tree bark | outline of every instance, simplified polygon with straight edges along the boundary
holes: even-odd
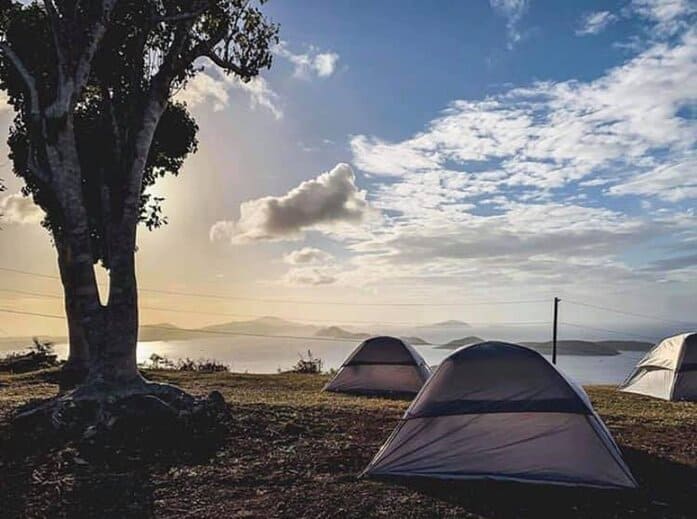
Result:
[[[59,269],[64,290],[64,302],[68,328],[68,337],[69,349],[67,362],[62,369],[62,387],[71,387],[83,381],[87,374],[89,367],[89,347],[84,330],[80,321],[79,310],[70,282],[70,277],[68,273],[67,260],[68,251],[65,245],[61,243],[59,237],[54,236],[57,252]]]
[[[107,304],[103,309],[104,315],[103,340],[100,348],[96,348],[96,354],[90,361],[90,370],[87,383],[103,385],[127,391],[135,385],[139,385],[144,382],[138,371],[136,358],[138,327],[138,310],[137,287],[135,267],[135,228],[126,226],[113,232],[112,237],[109,277],[109,298]]]

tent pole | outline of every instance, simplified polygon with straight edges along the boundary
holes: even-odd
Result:
[[[557,339],[558,317],[558,309],[560,298],[554,296],[554,311],[553,330],[552,353],[552,363],[556,365],[557,355]]]

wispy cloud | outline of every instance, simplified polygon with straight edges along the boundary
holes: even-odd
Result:
[[[309,79],[313,77],[326,78],[334,74],[339,58],[337,53],[329,51],[322,51],[314,46],[310,46],[305,53],[295,53],[290,50],[287,42],[282,41],[275,47],[275,53],[291,62],[294,67],[294,75],[299,78],[305,79]]]
[[[508,41],[508,46],[510,50],[513,46],[521,40],[522,35],[519,29],[519,23],[528,7],[528,0],[489,0],[491,7],[497,12],[507,19]]]
[[[576,35],[591,35],[598,34],[611,24],[615,22],[618,18],[616,15],[608,11],[600,11],[594,12],[585,15],[581,21],[580,27],[576,31]]]
[[[184,89],[177,93],[176,99],[186,103],[193,108],[205,105],[211,106],[214,111],[221,111],[229,105],[230,99],[230,90],[238,90],[247,94],[252,108],[261,107],[270,112],[277,120],[283,118],[283,112],[279,105],[279,96],[262,76],[257,76],[246,82],[231,76],[225,76],[214,70],[204,70],[189,81]]]
[[[303,265],[312,264],[312,265],[330,262],[334,258],[332,254],[317,248],[311,247],[303,247],[303,248],[291,251],[283,256],[284,262],[291,265]]]
[[[632,268],[620,259],[627,251],[660,237],[684,234],[697,224],[697,212],[679,207],[665,207],[640,216],[624,213],[617,197],[630,195],[662,204],[697,200],[697,185],[690,179],[696,166],[693,149],[697,143],[697,119],[684,116],[684,110],[697,102],[697,32],[688,30],[669,42],[654,42],[637,55],[592,81],[539,82],[480,100],[454,100],[441,115],[426,124],[423,130],[396,143],[373,135],[356,135],[350,139],[354,165],[373,177],[371,200],[387,217],[382,227],[370,229],[369,238],[351,241],[346,247],[354,254],[345,270],[335,273],[339,283],[372,283],[397,278],[431,283],[456,279],[473,289],[490,287],[492,279],[505,286],[551,286],[572,281],[579,287],[600,283],[637,286],[684,274]]]
[[[674,34],[690,26],[689,18],[697,13],[697,4],[692,0],[633,0],[629,6],[629,12],[641,16],[645,18],[654,24],[652,31],[658,34]]]

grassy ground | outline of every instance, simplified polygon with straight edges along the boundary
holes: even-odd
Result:
[[[83,453],[74,445],[36,446],[29,455],[18,456],[0,445],[0,517],[248,517],[555,517],[695,517],[697,486],[697,404],[664,402],[617,392],[608,387],[587,387],[595,406],[619,444],[642,490],[634,492],[613,492],[485,483],[420,485],[412,487],[356,478],[389,434],[407,405],[405,401],[338,396],[319,392],[327,377],[307,375],[194,374],[173,372],[149,372],[149,378],[176,384],[201,396],[215,389],[223,392],[233,416],[223,445],[208,457],[183,461],[156,459],[144,462],[125,453],[118,464],[101,464]],[[56,386],[46,382],[45,372],[0,378],[0,428],[5,427],[10,410],[32,398],[44,398],[56,394]]]

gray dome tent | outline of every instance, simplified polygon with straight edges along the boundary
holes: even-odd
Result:
[[[387,395],[393,394],[416,395],[430,375],[430,370],[421,356],[413,347],[403,340],[393,337],[381,336],[368,339],[361,343],[344,362],[336,375],[325,387],[325,391],[362,394]]]
[[[635,369],[620,387],[621,391],[646,395],[667,400],[686,400],[697,401],[697,333],[686,333],[665,339],[651,349],[637,365]]]
[[[613,488],[634,488],[636,484],[608,430],[593,409],[585,392],[567,378],[537,352],[526,347],[500,342],[484,342],[459,348],[443,361],[411,404],[401,421],[366,469],[364,475],[379,477],[422,477],[442,479],[488,479],[551,484]]]

